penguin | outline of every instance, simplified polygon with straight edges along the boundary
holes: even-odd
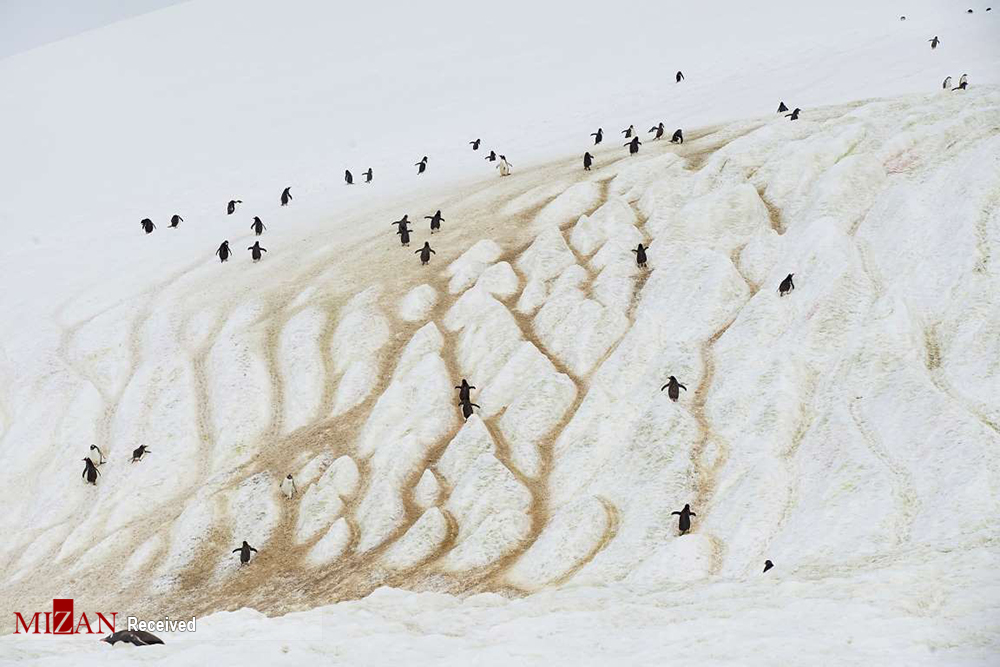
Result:
[[[681,71],[677,71],[675,78],[676,79],[676,83],[679,83],[686,78],[684,76]]]
[[[932,50],[936,49],[936,48],[940,42],[940,41],[937,35],[935,37],[929,40]]]
[[[82,476],[86,481],[88,483],[96,486],[96,478],[101,474],[90,458],[84,458],[85,466]]]
[[[943,89],[948,90],[951,86],[951,82],[952,78],[951,76],[947,76],[944,80],[942,86]]]
[[[290,186],[284,189],[281,194],[280,201],[282,207],[286,206],[292,200],[292,196],[290,193]]]
[[[366,172],[364,172],[365,180],[366,178],[365,183],[371,183],[373,178],[373,171],[371,167],[370,166]]]
[[[484,159],[488,161],[493,162],[497,160],[497,156],[495,152],[496,151],[491,150],[489,154]]]
[[[768,570],[773,568],[773,564],[771,560],[767,559],[769,560],[765,560],[765,562],[763,571],[765,574]]]
[[[477,139],[468,143],[473,146],[472,147],[473,152],[474,151],[478,151],[481,141],[481,140],[477,138]]]
[[[256,236],[260,236],[266,227],[259,217],[255,216],[254,221],[249,228],[254,232]]]
[[[171,218],[169,228],[177,228],[182,221],[183,223],[183,218],[175,213]]]
[[[267,250],[259,245],[259,241],[256,241],[254,245],[246,248],[251,251],[252,258],[254,262],[259,261],[262,257],[262,252],[267,252]]]
[[[779,290],[779,296],[783,296],[787,293],[795,289],[793,278],[794,274],[790,273],[783,279],[779,285],[778,292]]]
[[[468,402],[470,399],[470,390],[477,388],[474,386],[469,384],[465,378],[463,378],[461,384],[454,388],[459,390],[459,394],[460,402]]]
[[[602,142],[603,138],[603,129],[600,127],[596,133],[591,133],[590,136],[594,137],[594,145],[598,145]]]
[[[349,170],[345,170],[345,181],[347,185],[352,185],[353,183],[353,177],[350,171]]]
[[[690,510],[690,504],[685,504],[684,508],[680,511],[671,512],[672,515],[679,515],[679,527],[680,535],[685,535],[691,528],[690,516],[698,516]]]
[[[227,215],[230,215],[234,213],[236,209],[236,205],[243,202],[240,200],[229,200],[227,207]]]
[[[129,643],[135,646],[142,646],[156,644],[165,644],[160,638],[146,631],[145,630],[125,630],[117,631],[99,640],[113,645],[119,642],[124,642]]]
[[[155,228],[155,224],[148,218],[144,218],[146,219],[141,220],[140,224],[146,234],[150,234]]]
[[[584,168],[587,171],[591,171],[591,167],[593,163],[594,158],[589,152],[585,152],[583,160]]]
[[[958,86],[951,90],[967,90],[967,75],[963,74],[960,78]]]
[[[659,124],[653,127],[649,131],[649,133],[655,133],[654,140],[658,140],[663,137],[664,131],[664,125],[661,121]]]
[[[801,109],[799,108],[795,108],[790,114],[786,114],[786,117],[791,118],[789,119],[793,121],[798,119]]]
[[[679,389],[687,390],[686,386],[680,383],[675,377],[671,375],[667,384],[663,385],[661,388],[661,393],[664,389],[668,389],[668,396],[674,403],[679,399]]]
[[[463,417],[466,421],[473,413],[473,407],[480,408],[479,404],[472,403],[469,399],[464,401],[460,401],[460,405],[462,410]]]
[[[426,169],[428,160],[427,156],[424,156],[421,161],[415,164],[418,168],[418,175],[424,173]]]
[[[777,110],[777,113],[783,113],[789,110],[788,109],[788,108],[783,101],[781,101]]]
[[[682,129],[678,128],[673,134],[671,139],[671,143],[679,144],[683,144],[684,142],[683,134]]]
[[[638,146],[642,144],[637,136],[631,139],[631,141],[622,145],[628,147],[630,155],[637,154],[639,149]]]
[[[636,249],[632,249],[632,252],[636,254],[636,258],[637,266],[644,269],[647,265],[647,258],[646,251],[649,246],[645,246],[641,243],[639,243]]]
[[[400,237],[401,242],[402,246],[407,247],[409,246],[410,236],[410,231],[407,227],[401,226],[397,233]]]
[[[296,492],[296,489],[292,475],[288,474],[282,481],[280,485],[280,490],[287,499],[291,499]]]
[[[100,465],[104,464],[106,460],[100,448],[93,443],[90,447],[90,452],[87,457],[96,465]]]
[[[627,129],[621,131],[625,138],[632,138],[635,132],[634,125],[630,125]]]
[[[512,165],[509,163],[504,155],[500,155],[500,163],[496,166],[500,171],[500,176],[506,176],[510,175]]]
[[[431,233],[433,234],[435,230],[440,230],[440,223],[445,220],[442,215],[441,210],[439,210],[432,216],[423,216],[430,221],[430,225]]]
[[[141,460],[144,454],[148,453],[152,450],[147,449],[145,445],[140,445],[139,447],[133,450],[131,463]]]
[[[904,16],[900,16],[900,21],[905,21],[906,19],[906,17]]]
[[[401,219],[391,223],[391,225],[398,225],[400,230],[407,229],[410,222],[408,219],[408,214],[404,214],[404,215]]]
[[[251,557],[250,552],[252,551],[256,553],[256,549],[250,546],[248,542],[244,540],[241,547],[234,549],[232,553],[240,552],[240,560],[241,566],[249,563]]]
[[[220,259],[220,262],[223,263],[227,261],[231,254],[228,240],[225,240],[219,247],[216,252]]]
[[[429,242],[425,242],[423,247],[414,253],[415,254],[420,253],[421,264],[425,265],[429,263],[431,253],[436,254],[436,252],[430,247]]]
[[[971,10],[971,8],[967,10],[967,13],[970,14],[974,13],[972,8]]]

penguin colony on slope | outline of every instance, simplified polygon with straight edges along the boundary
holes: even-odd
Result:
[[[95,443],[84,460],[85,466],[82,476],[86,483],[96,486],[100,474],[99,467],[106,462],[103,452]],[[138,645],[163,642],[149,633],[122,631],[103,639],[112,644],[123,641]],[[468,419],[479,406],[471,401],[471,390],[476,388],[463,378],[459,387],[459,406],[464,419]],[[681,536],[691,531],[691,517],[697,516],[686,503],[683,509],[671,513],[679,517],[678,531]],[[623,146],[627,147],[630,155],[638,154],[641,142],[633,124],[619,132],[628,140]],[[389,225],[396,226],[402,247],[409,246],[411,229],[408,214]],[[484,160],[498,163],[496,167],[502,176],[510,175],[512,166],[505,156],[491,149]],[[679,401],[681,388],[686,392],[688,388],[673,376],[669,376],[668,381],[660,390],[667,390],[669,399],[673,402]],[[244,540],[232,553],[239,553],[240,565],[250,564],[252,554],[258,551]],[[280,492],[288,499],[293,498],[297,491],[292,475],[288,474],[279,485]],[[640,244],[632,251],[636,256],[636,263],[639,268],[647,268],[647,250],[651,244]],[[430,221],[430,234],[441,230],[441,222],[446,221],[440,209],[424,218]],[[790,273],[780,283],[777,290],[780,297],[790,294],[795,288],[793,280],[794,273]],[[962,74],[958,86],[951,88],[951,75],[945,78],[941,88],[947,90],[966,90],[968,86],[968,74]],[[434,251],[427,240],[414,254],[419,254],[422,266],[428,264]],[[798,107],[791,111],[782,100],[776,111],[793,121],[798,119],[802,110]],[[228,240],[224,240],[215,252],[223,264],[233,255]],[[144,444],[132,451],[131,463],[140,462],[151,450]],[[249,248],[253,262],[259,261],[267,250],[257,241]],[[258,216],[254,216],[250,229],[259,238],[267,227]],[[665,123],[659,122],[648,130],[657,141],[665,135]],[[284,188],[280,196],[280,205],[285,208],[293,199],[290,186]],[[139,222],[145,234],[150,234],[157,228],[150,218],[144,218]],[[596,158],[588,150],[583,157],[583,169],[589,172]],[[430,160],[424,156],[415,165],[418,175],[425,174]],[[226,205],[227,215],[233,215],[243,200],[232,199]],[[671,137],[671,143],[684,144],[683,130],[678,128]],[[603,129],[590,134],[594,146],[600,145],[604,137]],[[185,219],[175,213],[170,219],[169,228],[176,229]],[[370,166],[363,174],[366,183],[373,182],[373,170]],[[937,35],[928,40],[932,50],[936,50],[941,41]],[[350,170],[345,170],[345,185],[354,185],[353,175]],[[473,151],[479,151],[481,139],[477,138],[469,142]],[[686,79],[684,74],[678,70],[674,78],[677,85]],[[766,560],[763,572],[767,572],[773,565],[772,560]]]

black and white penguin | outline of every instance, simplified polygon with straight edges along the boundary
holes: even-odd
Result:
[[[414,253],[415,254],[419,253],[420,255],[421,264],[425,265],[429,263],[431,253],[436,254],[436,252],[430,247],[429,242],[425,242],[423,247]]]
[[[951,76],[947,76],[944,80],[942,86],[943,89],[947,90],[951,88],[951,82],[952,78]]]
[[[768,570],[773,568],[773,564],[771,560],[767,559],[769,560],[765,560],[765,562],[763,571],[765,574]]]
[[[627,129],[621,131],[625,138],[631,138],[635,134],[634,125],[630,125]]]
[[[227,205],[227,215],[231,215],[235,212],[237,204],[241,204],[243,202],[240,200],[230,200]]]
[[[659,140],[663,135],[665,130],[664,125],[661,121],[659,124],[653,127],[649,131],[649,133],[655,133],[654,140]]]
[[[408,229],[410,222],[408,219],[408,214],[404,214],[404,216],[399,220],[392,222],[391,225],[397,225],[399,228],[399,230]]]
[[[410,229],[402,225],[397,231],[397,233],[400,237],[401,245],[405,247],[409,247],[410,237]]]
[[[639,243],[636,249],[632,249],[632,252],[636,254],[636,258],[637,266],[644,269],[647,265],[647,258],[646,251],[649,247],[648,245],[644,246],[642,243]]]
[[[583,160],[584,168],[586,171],[590,171],[593,163],[594,158],[589,152],[585,152]]]
[[[671,143],[679,144],[683,144],[684,142],[683,134],[682,129],[678,128],[673,134],[671,139]]]
[[[140,224],[142,228],[146,234],[150,234],[155,228],[155,224],[148,218],[146,218],[141,220]]]
[[[219,247],[216,252],[220,259],[220,262],[226,262],[231,255],[231,251],[229,247],[229,243],[226,239]]]
[[[373,178],[373,171],[371,167],[369,167],[367,171],[363,174],[365,177],[365,183],[371,183]]]
[[[170,223],[169,228],[177,228],[182,221],[183,223],[183,218],[175,213],[170,219]]]
[[[234,553],[239,552],[241,565],[245,565],[249,563],[251,557],[250,552],[252,551],[256,553],[256,549],[250,546],[248,542],[244,540],[241,547],[235,549],[231,552]]]
[[[690,530],[691,526],[690,516],[698,516],[690,510],[690,504],[685,504],[684,508],[680,511],[675,511],[670,514],[675,515],[679,515],[679,526],[680,535],[684,535]]]
[[[590,136],[594,137],[594,145],[598,145],[602,142],[603,138],[603,129],[600,127],[596,133],[591,133]]]
[[[88,483],[96,486],[96,482],[98,475],[100,475],[99,471],[90,458],[81,459],[85,462],[85,468],[82,474],[82,478]]]
[[[288,474],[282,481],[280,485],[280,489],[286,499],[290,499],[297,493],[292,474]]]
[[[905,21],[906,19],[906,17],[904,16],[900,16],[900,21]]]
[[[629,142],[623,145],[629,147],[629,154],[633,155],[638,153],[640,142],[638,136],[632,138]]]
[[[160,638],[146,631],[145,630],[125,630],[117,631],[99,640],[113,645],[119,642],[124,642],[129,643],[135,646],[142,646],[156,644],[165,644]]]
[[[253,246],[246,248],[251,251],[252,258],[254,262],[259,261],[262,257],[262,252],[267,252],[267,250],[259,245],[259,241],[256,241]]]
[[[460,405],[462,410],[463,418],[467,420],[474,412],[472,407],[479,408],[481,407],[477,404],[473,403],[470,400],[460,401]]]
[[[783,113],[789,110],[788,109],[788,108],[783,101],[781,101],[777,110],[777,113]]]
[[[936,48],[940,42],[938,36],[934,36],[932,39],[928,40],[930,43],[932,50]]]
[[[133,463],[141,460],[143,456],[152,450],[147,449],[146,445],[140,445],[139,447],[133,450],[131,463]]]
[[[478,151],[481,141],[481,140],[477,138],[476,140],[469,142],[469,143],[472,147],[473,151]]]
[[[495,152],[496,151],[491,150],[490,152],[484,159],[488,161],[493,162],[497,160],[497,156]]]
[[[280,201],[282,206],[286,206],[292,200],[292,196],[290,193],[290,186],[284,189],[281,194]]]
[[[953,90],[966,90],[968,85],[967,80],[967,74],[963,74],[960,78],[958,87],[953,88]]]
[[[510,176],[512,164],[508,162],[504,155],[499,155],[499,164],[495,166],[500,172],[500,176]]]
[[[100,465],[104,464],[106,460],[100,448],[93,443],[90,447],[90,451],[87,457],[96,465]]]
[[[668,389],[668,396],[674,403],[679,399],[679,389],[687,390],[686,386],[682,384],[673,376],[669,376],[668,383],[661,387],[661,393],[664,389]]]
[[[795,289],[793,278],[794,274],[790,273],[783,279],[779,285],[778,292],[779,290],[779,296],[783,296],[791,291]]]
[[[353,184],[353,177],[350,171],[349,170],[345,170],[345,182],[348,186]]]
[[[465,378],[463,378],[461,384],[454,388],[459,390],[459,396],[460,402],[466,402],[470,400],[470,390],[477,388],[474,386],[469,384]]]
[[[679,83],[686,78],[684,76],[681,71],[677,71],[675,78],[676,79],[676,83]]]
[[[253,222],[250,227],[256,236],[260,236],[266,227],[259,217],[255,215]]]
[[[445,220],[442,215],[441,210],[439,210],[432,216],[423,216],[430,221],[430,228],[432,234],[441,227],[440,223]]]
[[[798,119],[801,109],[799,108],[795,108],[790,114],[786,114],[786,117],[791,118],[789,119],[793,121]]]
[[[423,174],[426,169],[428,160],[427,156],[424,156],[421,161],[415,164],[418,168],[418,174]]]

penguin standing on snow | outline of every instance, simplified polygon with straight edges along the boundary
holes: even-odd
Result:
[[[144,454],[148,453],[152,450],[147,449],[145,445],[140,445],[139,447],[133,450],[131,462],[133,463],[141,460]]]
[[[414,253],[415,254],[419,253],[420,255],[421,264],[425,265],[429,263],[431,253],[436,254],[436,252],[430,247],[429,242],[425,242],[423,247]]]
[[[967,74],[963,74],[960,78],[959,85],[952,90],[967,90]]]
[[[82,476],[86,481],[88,483],[96,486],[96,480],[100,473],[90,458],[84,458],[85,466]]]
[[[460,402],[468,402],[470,399],[470,390],[477,388],[474,386],[469,384],[465,378],[463,378],[461,384],[454,388],[459,390],[459,394]]]
[[[951,86],[951,82],[952,78],[951,76],[947,76],[944,80],[942,86],[943,89],[948,90]]]
[[[227,205],[227,215],[231,215],[235,212],[237,204],[241,204],[243,202],[240,200],[230,200]]]
[[[657,126],[652,127],[649,131],[649,133],[655,133],[654,140],[658,140],[663,137],[664,131],[664,125],[661,121]]]
[[[674,403],[679,399],[679,389],[687,390],[686,386],[682,384],[673,376],[669,376],[668,383],[661,387],[661,393],[664,389],[668,389],[668,396]]]
[[[246,249],[251,251],[252,258],[254,262],[259,261],[262,257],[262,252],[267,252],[267,250],[259,245],[259,241],[256,241],[254,245]]]
[[[769,560],[765,560],[765,562],[763,571],[765,574],[768,570],[773,568],[773,562],[768,559]]]
[[[350,171],[349,170],[345,170],[345,182],[348,186],[353,184],[353,177]]]
[[[373,171],[371,167],[369,167],[367,171],[363,174],[365,177],[365,183],[371,183],[373,178]]]
[[[296,489],[292,475],[288,474],[282,481],[280,485],[280,490],[287,499],[291,499],[296,492]]]
[[[233,550],[232,553],[240,552],[240,560],[241,566],[249,563],[251,557],[250,552],[252,551],[256,553],[256,549],[250,546],[248,542],[244,540],[241,547]]]
[[[493,162],[497,160],[497,156],[495,152],[496,151],[491,150],[490,152],[484,159],[488,161]]]
[[[671,139],[671,143],[679,144],[683,144],[684,142],[683,134],[682,129],[678,128],[673,134]]]
[[[220,263],[223,263],[227,261],[231,254],[228,240],[225,240],[219,247],[216,252],[220,259]]]
[[[638,153],[640,142],[638,136],[632,138],[629,142],[623,145],[629,147],[629,154],[633,155]]]
[[[777,110],[777,113],[783,113],[789,110],[788,109],[788,108],[783,101],[781,101]]]
[[[399,227],[399,231],[405,230],[409,231],[407,226],[411,223],[408,219],[408,214],[404,214],[404,216],[399,220],[392,222],[391,225],[396,225]]]
[[[476,140],[469,142],[472,146],[472,150],[474,151],[478,151],[481,141],[481,140],[477,138]]]
[[[600,127],[596,133],[591,133],[590,136],[594,137],[594,145],[598,145],[602,142],[603,138],[603,129]]]
[[[500,155],[500,163],[496,166],[500,171],[500,176],[506,176],[510,175],[512,165],[509,163],[504,155]]]
[[[790,273],[783,279],[779,285],[778,292],[779,290],[779,296],[783,296],[796,288],[793,281],[793,275],[795,274]]]
[[[463,417],[466,421],[474,412],[472,407],[479,408],[481,407],[477,404],[473,403],[468,399],[459,402],[462,410]]]
[[[144,218],[146,219],[141,220],[140,224],[142,228],[146,234],[150,234],[155,228],[155,224],[148,218]]]
[[[287,206],[292,199],[290,192],[290,186],[284,189],[281,194],[280,200],[281,206]]]
[[[621,131],[625,138],[632,138],[635,133],[634,125],[630,125],[627,129]]]
[[[798,119],[801,109],[799,108],[795,108],[790,114],[786,114],[786,117],[791,118],[789,119],[793,121]]]
[[[255,215],[253,222],[250,227],[256,236],[260,236],[266,227],[259,217]]]
[[[99,447],[94,444],[90,445],[90,452],[87,457],[96,465],[100,465],[104,464],[106,460],[102,452]]]
[[[169,228],[177,228],[182,221],[183,223],[183,218],[175,213],[171,218]]]
[[[165,644],[160,638],[147,631],[138,630],[125,630],[117,631],[99,640],[113,645],[119,642],[124,642],[129,643],[135,646],[142,646],[156,644]]]
[[[681,71],[677,71],[676,76],[676,83],[679,83],[686,78],[684,76]]]
[[[647,264],[647,258],[646,251],[649,246],[645,246],[641,243],[639,243],[636,249],[632,249],[632,252],[636,254],[636,258],[637,266],[641,268],[646,268]]]
[[[589,152],[585,152],[583,160],[584,167],[585,171],[591,171],[591,167],[593,163],[594,158]]]
[[[440,223],[445,220],[442,215],[441,210],[439,210],[432,216],[423,216],[430,221],[430,228],[432,234],[441,227]]]
[[[932,50],[936,49],[936,48],[940,42],[938,36],[934,36],[932,39],[928,40],[930,43]]]
[[[402,246],[407,247],[409,246],[410,238],[410,230],[404,226],[400,226],[396,233],[400,236],[401,244]]]
[[[680,535],[684,535],[690,530],[691,526],[690,516],[698,516],[690,510],[690,504],[685,504],[684,508],[680,511],[671,512],[672,515],[679,515],[679,527]]]
[[[424,156],[421,161],[415,164],[418,168],[418,175],[424,173],[426,169],[428,160],[427,156]]]

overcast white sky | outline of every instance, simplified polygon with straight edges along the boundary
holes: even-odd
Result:
[[[0,0],[0,59],[24,51],[120,20],[179,3],[185,0]]]

